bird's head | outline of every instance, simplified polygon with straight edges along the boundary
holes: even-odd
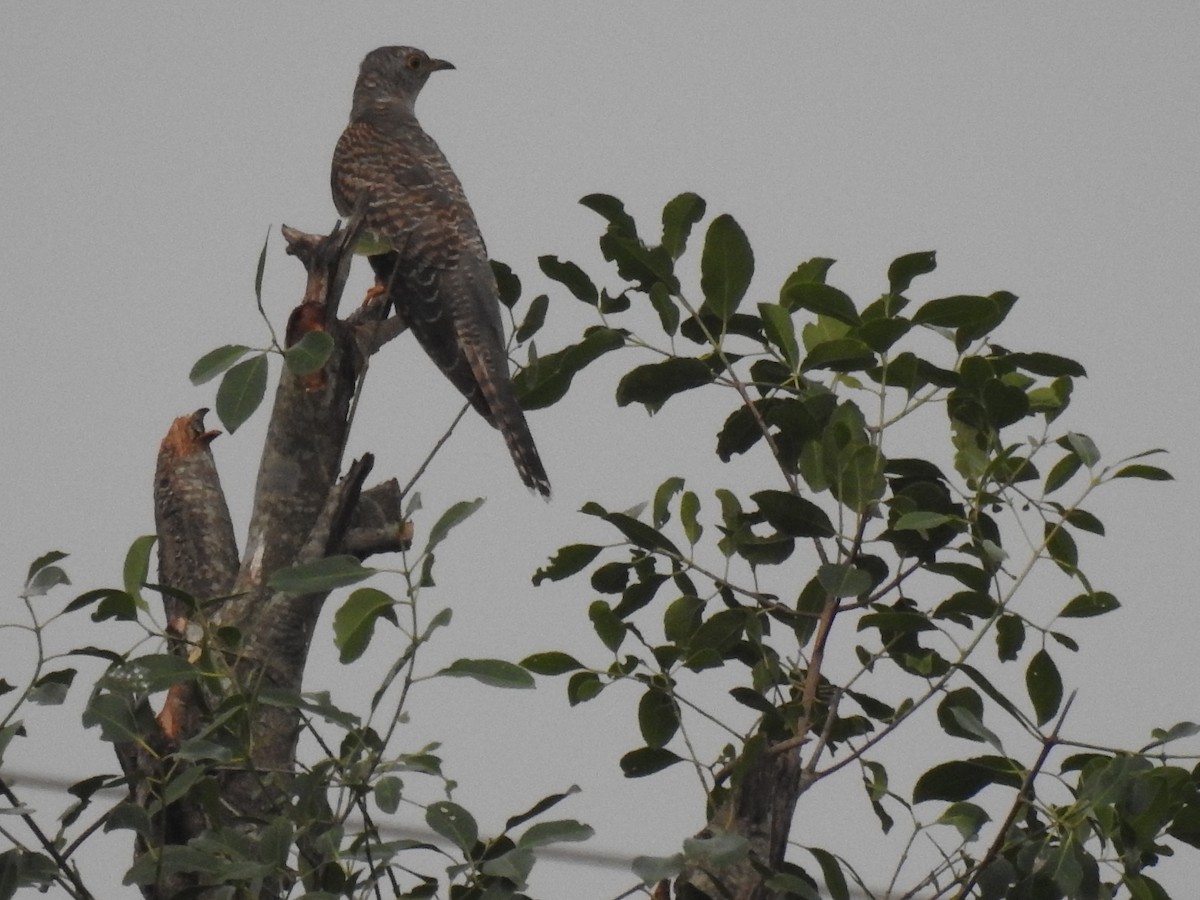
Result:
[[[403,46],[390,46],[374,49],[363,60],[355,87],[352,118],[357,118],[372,111],[406,113],[412,116],[416,98],[432,72],[455,68],[451,62],[431,57],[420,49]]]

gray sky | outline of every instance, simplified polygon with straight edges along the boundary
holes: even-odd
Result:
[[[1126,604],[1120,613],[1073,627],[1084,654],[1058,657],[1069,682],[1083,683],[1074,723],[1097,740],[1141,744],[1152,727],[1200,717],[1195,701],[1197,451],[1195,335],[1200,329],[1199,9],[1193,4],[1054,3],[964,4],[607,4],[566,16],[560,3],[507,4],[9,5],[0,37],[0,294],[9,317],[0,453],[5,463],[0,572],[13,597],[30,560],[48,549],[65,549],[77,588],[118,584],[123,553],[134,536],[152,531],[151,483],[156,447],[173,417],[212,403],[213,385],[193,389],[185,376],[196,358],[221,343],[265,344],[251,289],[262,237],[272,232],[263,299],[278,328],[299,297],[303,269],[282,253],[278,224],[325,232],[335,222],[327,171],[362,54],[381,43],[412,43],[459,66],[431,80],[417,110],[461,176],[493,255],[517,269],[529,295],[548,290],[554,304],[544,350],[579,332],[585,309],[539,275],[535,257],[553,252],[603,274],[595,243],[602,221],[575,202],[591,191],[617,194],[653,235],[662,203],[688,189],[740,221],[756,250],[758,298],[771,299],[794,264],[818,254],[839,259],[829,280],[865,303],[884,290],[887,263],[902,253],[936,248],[940,269],[919,283],[919,297],[1008,289],[1023,298],[998,337],[1006,346],[1066,353],[1088,367],[1066,423],[1093,436],[1109,460],[1153,446],[1169,447],[1174,484],[1121,483],[1089,505],[1108,524],[1109,539],[1083,543],[1085,570]],[[715,412],[681,402],[650,422],[639,409],[614,409],[608,379],[588,373],[569,401],[530,419],[556,493],[549,507],[523,491],[499,439],[481,420],[469,419],[420,485],[429,512],[483,494],[488,504],[444,546],[430,608],[453,606],[455,625],[430,656],[520,656],[555,646],[603,659],[586,623],[584,585],[531,588],[528,577],[561,542],[608,537],[575,510],[593,496],[618,509],[645,498],[666,475],[695,473],[704,497],[731,476],[710,461]],[[615,760],[638,743],[628,694],[568,711],[557,681],[520,695],[441,685],[418,697],[410,746],[439,737],[462,802],[480,813],[485,828],[576,780],[586,791],[559,810],[597,826],[597,849],[668,854],[703,821],[700,802],[684,769],[644,782],[623,781]],[[350,453],[376,452],[376,476],[405,479],[458,409],[458,397],[407,337],[374,360]],[[796,829],[795,840],[852,850],[877,833],[854,774],[805,798],[820,830]],[[243,532],[266,414],[215,447],[239,533]],[[318,634],[307,683],[350,703],[389,656],[386,633],[359,668],[341,669],[326,630]],[[96,743],[62,752],[66,730],[21,749],[18,764],[50,773],[116,765]],[[550,896],[609,897],[633,882],[625,873],[547,868],[533,888]],[[1193,884],[1197,864],[1179,860],[1164,869],[1166,883]],[[117,878],[127,851],[114,842],[114,862],[94,864]],[[21,653],[11,632],[2,632],[0,658]],[[83,624],[63,642],[96,642]],[[369,282],[361,264],[350,294]]]

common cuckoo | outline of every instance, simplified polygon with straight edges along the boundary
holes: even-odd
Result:
[[[333,158],[331,182],[335,206],[342,217],[362,213],[365,222],[356,252],[368,255],[380,289],[389,291],[389,299],[427,353],[476,410],[502,434],[524,484],[549,497],[550,484],[514,390],[509,371],[497,287],[477,222],[459,181],[437,144],[420,126],[413,110],[416,98],[432,72],[455,67],[412,47],[381,47],[366,55],[354,89],[350,122],[338,142]]]

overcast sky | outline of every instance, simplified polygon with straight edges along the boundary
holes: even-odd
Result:
[[[1075,628],[1084,653],[1062,663],[1069,681],[1083,686],[1074,716],[1096,740],[1141,744],[1152,727],[1196,719],[1198,453],[1196,335],[1200,330],[1200,8],[1193,3],[603,4],[566,16],[560,2],[506,4],[7,4],[0,36],[0,298],[11,321],[4,341],[0,574],[12,598],[34,556],[61,548],[78,589],[117,584],[127,544],[152,529],[151,482],[157,445],[173,417],[213,403],[213,385],[193,389],[186,376],[196,358],[221,343],[265,343],[251,288],[263,236],[272,233],[263,300],[278,328],[299,298],[304,273],[282,250],[278,224],[325,232],[335,221],[327,174],[361,57],[378,44],[407,43],[454,62],[458,71],[435,74],[417,108],[463,181],[492,252],[553,303],[545,350],[582,328],[585,309],[539,275],[535,258],[548,252],[579,260],[599,279],[598,218],[575,202],[591,191],[617,194],[653,235],[662,203],[688,189],[740,221],[756,250],[756,295],[770,300],[795,264],[818,254],[838,259],[829,280],[866,303],[884,289],[887,264],[903,252],[936,249],[940,268],[914,291],[919,297],[1009,290],[1023,298],[998,337],[1005,346],[1065,353],[1087,366],[1066,424],[1093,436],[1108,460],[1149,447],[1169,447],[1174,484],[1120,483],[1091,503],[1111,537],[1084,545],[1086,571],[1125,603],[1122,612]],[[521,656],[562,646],[601,660],[586,622],[584,585],[531,588],[528,577],[559,544],[603,534],[576,510],[591,497],[618,509],[644,499],[666,475],[694,473],[708,498],[723,475],[710,464],[714,414],[683,403],[654,419],[611,403],[611,381],[595,373],[561,406],[529,417],[556,493],[549,507],[524,491],[495,432],[471,418],[420,483],[427,511],[480,495],[489,502],[440,552],[439,587],[428,600],[455,608],[455,625],[432,656]],[[439,737],[462,800],[492,828],[539,797],[576,781],[586,790],[560,811],[596,825],[595,848],[620,854],[670,853],[704,818],[687,773],[630,783],[620,778],[615,760],[638,743],[628,694],[567,711],[561,681],[515,695],[456,683],[419,696],[410,744]],[[376,452],[376,476],[406,478],[458,409],[458,397],[407,337],[374,360],[350,453]],[[853,776],[804,798],[820,828],[797,829],[795,840],[858,849],[876,828]],[[94,738],[38,715],[58,740],[27,741],[15,758],[23,770],[74,775],[116,765]],[[240,536],[243,532],[266,415],[214,446]],[[344,701],[390,657],[382,640],[358,669],[341,670],[326,629],[316,637],[307,687],[332,687]],[[628,873],[550,867],[534,885],[547,896],[608,897],[633,883]],[[1174,862],[1167,883],[1194,884],[1196,862]],[[65,643],[111,640],[81,619]],[[14,632],[0,632],[0,660],[21,658]],[[92,866],[118,878],[127,847],[116,841],[111,863]],[[350,295],[369,283],[360,263]]]

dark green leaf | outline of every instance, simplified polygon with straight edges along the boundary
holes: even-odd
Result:
[[[1025,641],[1025,629],[1024,624],[1018,616],[1007,612],[996,621],[996,635],[998,654],[998,658],[1003,661],[1014,661]]]
[[[582,664],[571,655],[558,651],[549,651],[541,653],[534,654],[527,657],[520,662],[521,666],[536,674],[548,676],[558,675],[584,668]]]
[[[507,264],[494,259],[489,261],[497,286],[500,301],[506,308],[511,310],[520,298],[522,288],[520,279]]]
[[[1064,514],[1064,521],[1081,530],[1102,536],[1106,533],[1103,524],[1096,516],[1082,509],[1074,509]]]
[[[1086,377],[1086,371],[1084,367],[1074,360],[1064,357],[1041,352],[1030,352],[1028,353],[1012,353],[1005,357],[1007,361],[1016,365],[1025,371],[1035,374],[1053,378],[1058,377]]]
[[[951,736],[980,742],[984,738],[976,731],[965,726],[954,712],[964,710],[970,713],[976,721],[982,721],[984,710],[982,699],[974,689],[965,687],[949,692],[938,705],[937,714],[938,721],[944,732]]]
[[[543,408],[551,405],[561,399],[567,392],[576,374],[605,354],[624,346],[625,338],[623,332],[605,327],[596,326],[587,330],[582,341],[541,357],[516,373],[513,379],[522,407],[527,410]]]
[[[776,490],[763,490],[751,495],[764,518],[771,526],[782,533],[795,537],[832,537],[835,533],[832,523],[826,513],[815,504],[788,492]]]
[[[530,689],[536,685],[531,675],[518,665],[500,659],[459,659],[437,673],[439,675],[470,678],[490,686],[505,688]]]
[[[61,567],[54,565],[45,565],[28,578],[21,596],[28,598],[42,596],[58,585],[70,584],[70,580],[66,573]]]
[[[352,593],[336,612],[333,623],[335,643],[340,652],[340,663],[347,664],[359,658],[366,649],[373,635],[376,621],[381,617],[397,625],[392,598],[382,591],[372,588],[360,588]]]
[[[646,550],[664,552],[677,556],[682,555],[677,547],[658,530],[624,513],[609,513],[596,503],[588,502],[580,509],[583,513],[601,518],[618,529],[631,543]]]
[[[360,582],[375,574],[376,569],[364,566],[353,556],[341,555],[321,559],[277,571],[268,578],[268,585],[275,590],[291,594],[306,594],[321,593]]]
[[[615,653],[623,641],[627,631],[627,627],[613,612],[612,608],[602,600],[595,600],[589,606],[588,615],[599,638],[611,652]]]
[[[577,672],[571,676],[568,682],[567,694],[570,706],[574,706],[594,698],[603,690],[604,684],[596,673],[584,671],[586,672]]]
[[[796,284],[811,283],[825,283],[827,274],[830,269],[835,262],[832,258],[815,257],[802,263],[788,276],[780,290],[780,301],[783,302],[789,290]]]
[[[577,299],[594,306],[599,302],[599,294],[596,287],[588,275],[575,263],[568,261],[560,261],[558,257],[553,255],[545,255],[538,258],[539,265],[546,276],[564,285]]]
[[[216,395],[216,411],[222,423],[230,434],[234,433],[253,413],[261,403],[265,394],[268,370],[267,354],[262,353],[238,363],[228,370],[222,379]]]
[[[127,551],[123,568],[123,585],[126,593],[133,598],[137,606],[143,609],[149,608],[141,595],[141,588],[145,584],[149,568],[150,553],[157,540],[156,535],[144,535],[134,540]]]
[[[552,820],[534,824],[521,835],[517,842],[519,847],[530,848],[563,842],[577,842],[590,839],[594,834],[594,829],[587,825],[574,820]]]
[[[426,809],[425,821],[428,826],[438,834],[447,839],[464,852],[470,853],[478,840],[478,826],[469,812],[457,804],[447,801],[440,801],[432,804]]]
[[[589,544],[574,544],[561,547],[544,568],[537,570],[531,582],[536,586],[546,580],[559,581],[576,574],[592,562],[602,549],[599,545]]]
[[[27,696],[28,700],[36,704],[48,706],[59,705],[66,699],[67,693],[77,673],[74,668],[68,668],[45,673],[34,682]]]
[[[540,294],[533,299],[526,314],[524,319],[516,330],[514,337],[518,344],[523,344],[531,338],[541,329],[544,324],[548,309],[549,299],[546,294]]]
[[[869,368],[876,363],[875,354],[867,344],[855,338],[837,338],[817,343],[805,357],[801,365],[801,370],[806,372],[815,369],[828,369],[838,372],[861,371]]]
[[[874,580],[869,572],[851,565],[830,563],[820,565],[817,577],[828,596],[840,598],[855,597],[865,594],[874,586]]]
[[[913,791],[913,803],[931,800],[956,801],[966,800],[991,784],[1019,788],[1023,781],[1022,768],[1016,761],[1000,756],[983,756],[965,760],[956,760],[941,764],[927,771],[918,779]]]
[[[35,560],[29,567],[26,580],[27,585],[32,581],[39,571],[60,561],[66,558],[68,554],[61,551],[50,551]]]
[[[197,385],[203,384],[232,367],[247,353],[253,352],[252,348],[242,345],[224,345],[205,354],[194,364],[189,374],[189,378],[192,384]]]
[[[625,210],[622,201],[610,195],[599,193],[594,193],[585,196],[579,200],[580,204],[592,210],[605,218],[616,233],[631,238],[637,238],[637,232],[634,220]]]
[[[638,778],[650,775],[683,761],[680,756],[664,748],[643,747],[626,753],[620,760],[620,766],[625,776],[629,778]]]
[[[638,720],[641,733],[649,747],[663,747],[675,736],[680,724],[679,715],[673,699],[667,692],[652,686],[642,696],[638,706]]]
[[[1035,710],[1038,725],[1043,725],[1050,721],[1058,711],[1062,700],[1063,688],[1061,677],[1055,664],[1047,652],[1043,648],[1033,656],[1026,670],[1026,688]]]
[[[1045,480],[1045,490],[1047,494],[1056,490],[1070,480],[1081,468],[1081,459],[1073,452],[1064,457],[1052,467]]]
[[[888,272],[889,289],[894,294],[901,294],[908,289],[914,279],[919,276],[934,271],[936,267],[936,255],[934,251],[909,253],[894,260],[889,267]]]
[[[676,196],[665,205],[662,214],[663,229],[662,234],[662,244],[674,260],[683,256],[692,227],[703,217],[706,207],[705,201],[695,193],[685,192]]]
[[[1133,464],[1124,467],[1116,472],[1112,477],[1117,478],[1138,478],[1155,481],[1162,481],[1173,480],[1173,476],[1163,468],[1142,464]]]
[[[476,498],[470,501],[458,501],[446,510],[430,530],[425,552],[429,553],[448,536],[449,532],[476,512],[484,504],[484,498]]]
[[[781,298],[781,304],[789,310],[804,309],[817,314],[826,316],[849,325],[858,325],[862,321],[853,301],[848,295],[834,287],[819,282],[796,282],[784,287]]]
[[[847,882],[837,857],[825,850],[813,847],[807,847],[808,851],[815,857],[822,871],[822,875],[825,881],[829,897],[833,900],[849,900],[850,894]]]
[[[707,232],[701,263],[701,289],[705,298],[702,310],[715,314],[721,321],[728,321],[737,310],[749,286],[754,270],[753,253],[745,234],[732,216],[723,214],[712,221]]]
[[[783,306],[776,304],[759,303],[758,308],[763,321],[764,333],[768,340],[778,348],[786,363],[792,370],[799,366],[800,358],[799,348],[790,314]]]
[[[679,308],[666,285],[661,282],[656,282],[651,288],[649,295],[650,302],[659,317],[662,329],[669,336],[674,336],[679,328],[681,314]]]
[[[698,521],[698,516],[700,508],[700,503],[697,495],[691,491],[686,491],[681,495],[680,506],[680,519],[687,539],[690,545],[695,546],[702,536],[703,528]]]
[[[972,841],[976,839],[983,826],[990,821],[990,817],[984,809],[975,804],[967,802],[952,803],[939,817],[938,822],[954,827],[964,841]]]
[[[1113,594],[1107,592],[1100,591],[1082,594],[1075,597],[1066,604],[1059,615],[1063,617],[1090,617],[1104,614],[1119,608],[1121,604]]]
[[[284,355],[289,371],[298,376],[304,376],[322,369],[328,360],[334,348],[334,341],[331,335],[324,331],[309,331],[295,344],[286,350]]]
[[[1044,527],[1044,536],[1046,549],[1050,556],[1062,569],[1070,574],[1077,570],[1078,560],[1078,550],[1074,541],[1064,525],[1047,522]]]
[[[1071,447],[1084,465],[1090,469],[1097,465],[1101,457],[1100,452],[1091,438],[1084,434],[1076,432],[1068,432],[1066,438]]]
[[[715,376],[706,363],[698,359],[689,357],[673,357],[662,362],[642,365],[635,368],[622,377],[616,389],[617,405],[623,407],[635,402],[643,404],[651,414],[657,412],[668,399],[678,393],[709,384],[713,381]]]
[[[507,819],[504,828],[506,832],[532,819],[561,802],[564,799],[581,791],[577,785],[572,785],[565,791],[549,795],[541,799],[524,812],[513,816]]]

